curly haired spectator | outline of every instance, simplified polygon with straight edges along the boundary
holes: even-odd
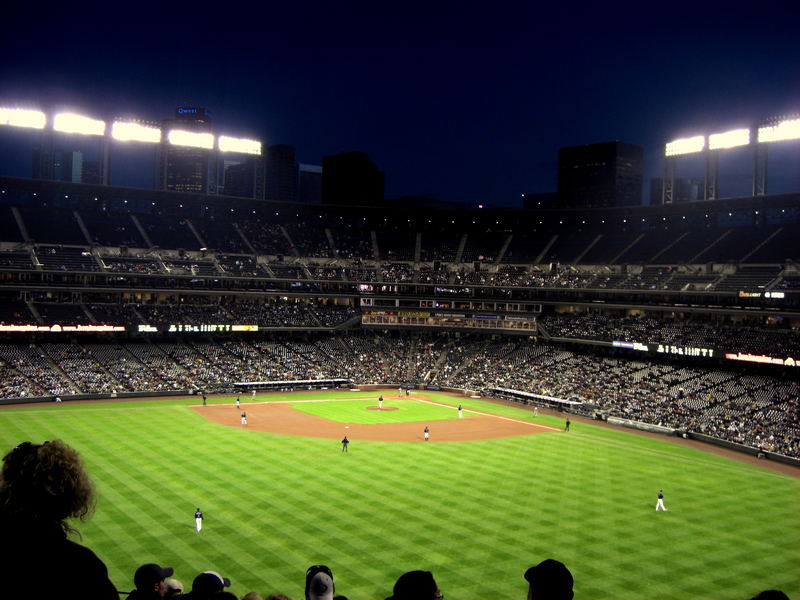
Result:
[[[77,452],[59,440],[39,444],[24,442],[4,456],[0,488],[0,574],[5,579],[4,592],[10,598],[29,597],[31,581],[37,581],[37,596],[42,597],[71,597],[92,600],[118,599],[118,592],[110,580],[105,564],[88,548],[67,539],[67,534],[78,533],[67,521],[70,517],[85,520],[94,507],[94,489]]]

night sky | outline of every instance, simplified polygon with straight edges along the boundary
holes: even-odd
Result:
[[[616,139],[644,146],[646,177],[661,176],[663,144],[674,138],[747,126],[766,116],[800,112],[800,50],[796,27],[800,13],[797,2],[704,3],[565,2],[561,3],[416,1],[390,2],[339,0],[327,2],[216,3],[209,9],[199,2],[151,3],[17,3],[5,7],[0,32],[0,105],[77,108],[97,117],[134,116],[156,120],[172,116],[176,105],[207,106],[214,114],[216,131],[295,146],[300,163],[321,164],[322,156],[345,151],[365,151],[386,174],[386,196],[431,195],[443,201],[518,206],[522,192],[555,192],[557,151],[561,147]],[[800,191],[800,143],[789,142],[771,149],[770,192]],[[0,129],[0,174],[30,176],[30,150],[25,145],[33,135]],[[722,162],[722,196],[748,193],[750,154],[741,149]],[[701,160],[682,159],[678,176],[701,175]],[[112,183],[135,184],[120,166]]]

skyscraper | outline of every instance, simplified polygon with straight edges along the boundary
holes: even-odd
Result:
[[[211,114],[207,109],[199,107],[177,107],[174,118],[161,121],[164,138],[159,149],[156,183],[157,189],[198,193],[216,194],[216,183],[217,175],[214,163],[215,157],[214,150],[175,144],[169,141],[169,133],[174,130],[196,133],[211,133]]]
[[[320,204],[322,200],[322,167],[318,165],[301,164],[299,166],[298,194],[297,195],[298,202],[312,204]]]
[[[295,149],[292,145],[276,144],[268,147],[266,152],[265,171],[265,196],[268,201],[278,201],[295,202],[297,198],[298,178],[298,165],[295,154]]]
[[[572,208],[638,206],[642,204],[643,148],[623,142],[607,142],[559,149],[558,162],[558,197],[559,205]]]
[[[365,152],[349,152],[340,154],[323,157],[322,190],[322,201],[326,204],[341,204],[373,206],[382,204],[384,199],[384,173],[378,170],[375,164]]]

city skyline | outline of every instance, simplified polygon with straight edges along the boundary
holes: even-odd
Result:
[[[252,19],[234,19],[235,14],[190,14],[177,8],[159,8],[160,22],[114,29],[89,7],[81,19],[58,7],[42,17],[25,7],[14,7],[1,42],[5,55],[16,57],[0,64],[3,83],[0,101],[69,106],[100,114],[159,120],[170,117],[178,105],[205,106],[212,111],[219,130],[273,144],[291,144],[300,163],[321,164],[323,156],[352,151],[366,152],[386,175],[386,197],[430,195],[447,202],[518,207],[522,193],[555,192],[558,148],[616,140],[645,147],[644,197],[647,202],[650,178],[663,175],[663,144],[683,136],[755,125],[761,118],[800,110],[800,82],[793,76],[800,54],[793,41],[790,20],[770,12],[769,28],[763,22],[766,9],[675,7],[673,21],[642,16],[636,5],[615,5],[614,10],[580,5],[579,10],[531,7],[517,2],[502,3],[490,13],[478,3],[408,3],[396,8],[351,1],[336,6],[313,2],[296,9],[263,4]],[[800,190],[797,144],[787,144],[770,151],[770,192]],[[722,196],[746,189],[751,157],[740,149],[725,157],[720,167]],[[0,143],[2,174],[12,175],[14,142],[4,130]],[[678,176],[695,177],[702,168],[695,159],[681,159]]]

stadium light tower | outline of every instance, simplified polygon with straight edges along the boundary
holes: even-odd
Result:
[[[754,155],[753,196],[767,195],[768,149],[768,143],[796,140],[800,139],[800,115],[795,115],[770,117],[761,121],[758,128]]]
[[[53,130],[58,132],[74,134],[102,136],[105,134],[106,126],[105,121],[93,119],[85,116],[72,113],[57,113],[53,120]]]
[[[692,154],[701,153],[705,148],[705,136],[701,135],[697,135],[689,138],[681,138],[665,144],[665,173],[663,181],[662,194],[662,204],[670,204],[674,202],[674,186],[676,170],[676,157]]]
[[[45,128],[47,121],[46,115],[43,111],[15,108],[4,108],[0,107],[0,125],[4,125],[16,127],[29,128],[37,129],[41,130]]]
[[[214,146],[214,137],[212,133],[185,131],[187,130],[172,129],[167,135],[167,139],[171,145],[182,146],[211,150]]]
[[[133,141],[147,143],[161,143],[161,129],[133,121],[115,121],[112,126],[111,136],[116,140],[124,142],[129,141]]]
[[[751,141],[751,132],[749,128],[741,128],[719,133],[710,134],[708,137],[708,151],[706,157],[705,200],[714,200],[718,198],[719,178],[719,163],[720,151],[728,149],[750,145]]]
[[[253,155],[262,155],[262,144],[260,141],[240,138],[235,138],[227,136],[220,136],[218,140],[218,148],[220,152],[232,152]]]
[[[757,128],[740,128],[706,136],[700,135],[689,138],[682,138],[666,144],[665,149],[665,173],[662,191],[662,203],[672,203],[676,170],[676,157],[703,152],[706,158],[705,191],[703,199],[710,200],[717,199],[719,171],[719,152],[738,147],[753,146],[754,161],[752,195],[758,196],[767,194],[768,144],[773,143],[800,139],[800,113],[766,118],[762,120]]]

